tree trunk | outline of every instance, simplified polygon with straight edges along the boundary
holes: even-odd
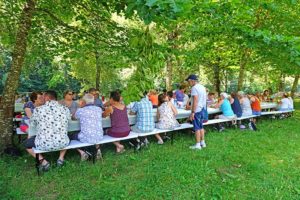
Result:
[[[171,56],[170,55],[167,59],[166,75],[166,89],[169,90],[167,91],[172,90],[172,82],[173,68]]]
[[[32,18],[35,7],[35,0],[27,0],[23,9],[21,17],[19,23],[18,30],[16,36],[16,41],[12,57],[12,64],[10,69],[8,73],[8,77],[6,81],[3,93],[3,96],[0,103],[0,128],[1,132],[0,137],[0,153],[8,146],[12,144],[11,135],[12,137],[12,125],[14,109],[14,100],[16,92],[18,87],[21,71],[24,61],[27,45],[27,38],[29,34],[31,27]]]
[[[100,88],[100,74],[101,70],[100,61],[100,54],[98,50],[95,51],[96,63],[96,80],[95,84],[96,84],[95,86],[98,91]]]
[[[241,91],[243,89],[244,77],[245,77],[246,65],[250,55],[250,49],[248,48],[246,48],[243,53],[240,61],[240,69],[239,73],[238,84],[237,91]]]
[[[286,75],[282,74],[280,76],[280,81],[278,85],[278,91],[280,92],[284,92],[285,90],[285,76]]]
[[[218,94],[219,96],[221,92],[220,86],[221,84],[220,77],[220,69],[218,65],[214,65],[213,67],[214,73],[214,82],[215,90]]]
[[[293,84],[291,91],[291,97],[294,98],[294,95],[296,91],[297,93],[298,84],[300,75],[299,74],[295,76]]]

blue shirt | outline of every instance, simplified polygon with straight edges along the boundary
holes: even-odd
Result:
[[[153,115],[152,104],[147,97],[143,97],[140,102],[136,102],[131,110],[137,114],[136,121],[136,125],[138,129],[144,132],[150,132],[154,130],[155,126],[154,119]]]
[[[94,105],[98,107],[103,108],[103,104],[102,100],[101,100],[98,98],[97,97],[94,101]]]
[[[180,102],[183,102],[184,100],[184,96],[185,96],[183,92],[181,90],[177,90],[175,93],[176,97],[176,100]]]
[[[234,114],[232,110],[231,105],[228,99],[224,99],[220,109],[221,109],[221,110],[223,113],[223,115],[229,117],[229,116],[233,116]]]

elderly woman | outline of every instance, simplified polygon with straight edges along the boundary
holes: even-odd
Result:
[[[236,116],[233,111],[231,107],[231,105],[229,99],[229,95],[226,93],[224,92],[220,94],[220,98],[221,98],[220,102],[215,105],[215,108],[220,108],[223,114],[221,115],[216,116],[217,119],[235,119],[236,117]]]
[[[69,110],[71,114],[73,119],[74,119],[75,115],[76,112],[79,106],[78,103],[73,100],[73,92],[70,90],[68,90],[64,92],[64,99],[59,102],[62,105],[66,106]]]
[[[80,128],[81,128],[80,132],[75,134],[69,135],[70,140],[77,140],[81,142],[93,144],[99,143],[102,139],[103,138],[102,119],[102,110],[101,108],[94,105],[94,96],[90,94],[85,94],[81,100],[80,101],[80,107],[82,107],[78,109],[75,114],[75,118],[79,120],[80,122]],[[78,150],[81,156],[81,160],[83,161],[89,158],[88,154],[83,151],[79,149]],[[96,157],[101,159],[101,152],[98,148]],[[99,147],[98,145],[97,148]]]
[[[109,116],[110,116],[111,120],[111,126],[112,127],[107,130],[107,134],[112,137],[119,138],[128,136],[131,130],[128,117],[127,110],[126,106],[122,103],[121,102],[121,97],[120,92],[116,91],[112,91],[110,95],[110,105],[105,111],[103,115],[104,117]],[[116,152],[121,154],[124,150],[124,146],[119,142],[121,141],[117,141],[113,143],[116,147]]]

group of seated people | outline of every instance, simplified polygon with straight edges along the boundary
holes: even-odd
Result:
[[[31,94],[31,101],[25,104],[24,108],[29,124],[30,130],[35,130],[34,135],[29,131],[29,137],[24,143],[27,150],[33,157],[35,155],[32,149],[34,147],[40,150],[50,151],[62,149],[68,145],[71,140],[79,140],[77,141],[93,144],[97,144],[103,139],[103,135],[106,134],[112,137],[119,138],[128,136],[131,130],[141,133],[154,131],[154,128],[163,129],[173,129],[180,126],[176,118],[177,111],[175,107],[170,101],[169,97],[164,93],[158,95],[157,124],[153,116],[153,106],[148,97],[149,93],[145,92],[140,101],[135,103],[131,109],[129,114],[136,115],[136,124],[131,127],[129,123],[127,108],[122,99],[121,93],[118,91],[111,92],[109,101],[104,104],[96,102],[93,93],[94,89],[92,89],[77,102],[72,99],[72,92],[67,90],[64,94],[64,99],[61,101],[57,101],[57,95],[55,91],[46,91],[45,93],[35,92]],[[72,118],[80,121],[80,132],[68,134],[68,123]],[[40,163],[43,170],[48,170],[50,166],[49,162],[41,155],[39,155]],[[111,128],[103,129],[102,124],[102,119],[110,115],[111,124]],[[62,150],[56,164],[60,166],[64,164],[64,157],[67,150]],[[121,153],[125,150],[120,141],[114,142],[117,153]],[[88,153],[78,148],[82,160],[87,160],[89,157]],[[159,134],[155,134],[159,144],[164,144],[163,140]],[[102,154],[99,148],[97,151],[97,159]],[[143,138],[146,143],[148,138]]]
[[[30,135],[24,144],[28,152],[35,157],[35,155],[32,149],[34,147],[40,150],[50,151],[62,149],[68,145],[71,140],[76,140],[87,143],[96,144],[102,140],[104,134],[117,138],[127,137],[131,131],[139,133],[145,133],[153,131],[155,128],[172,130],[180,125],[176,119],[178,105],[182,106],[186,109],[190,109],[189,96],[185,94],[186,88],[180,87],[178,91],[164,91],[158,95],[156,91],[152,90],[148,92],[144,92],[139,102],[135,102],[128,112],[119,90],[110,93],[110,97],[108,101],[104,103],[99,99],[99,93],[96,89],[92,88],[78,101],[74,101],[73,96],[73,92],[68,90],[64,94],[63,100],[57,102],[57,95],[55,91],[46,91],[45,93],[35,92],[30,95],[31,100],[24,105],[25,117],[29,122],[31,130],[36,130],[34,135]],[[222,114],[215,117],[222,119],[233,119],[237,117],[255,115],[260,115],[261,111],[260,100],[256,95],[247,95],[242,92],[229,94],[223,93],[220,94],[220,100],[217,102],[213,93],[208,93],[207,106],[221,109]],[[80,121],[80,132],[68,134],[68,123],[72,118]],[[39,155],[41,169],[47,171],[50,166],[49,162],[41,155]],[[119,141],[114,142],[116,153],[122,153],[125,149],[124,145]],[[64,164],[64,157],[67,150],[61,150],[56,164],[60,166]],[[106,129],[102,128],[102,118],[110,117],[111,123],[111,127]],[[289,99],[285,94],[281,102],[282,109],[286,108],[290,109],[290,104],[286,107],[288,103]],[[77,149],[83,161],[89,158],[88,153],[81,149]],[[132,115],[136,115],[136,122],[134,126],[130,126],[128,114]],[[156,134],[157,144],[163,144],[164,142],[160,135]],[[153,116],[153,108],[157,108],[157,120]],[[100,147],[97,150],[97,158],[100,158],[101,154]],[[147,144],[148,142],[147,138],[140,138]],[[175,103],[182,102],[179,104]]]

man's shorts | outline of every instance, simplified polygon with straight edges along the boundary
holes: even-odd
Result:
[[[194,114],[194,120],[191,122],[193,123],[193,127],[194,131],[195,131],[203,129],[204,112],[204,109],[201,110],[201,111]]]
[[[35,140],[36,136],[33,136],[29,138],[24,141],[23,144],[26,149],[33,149],[31,148],[36,147],[35,144]]]

